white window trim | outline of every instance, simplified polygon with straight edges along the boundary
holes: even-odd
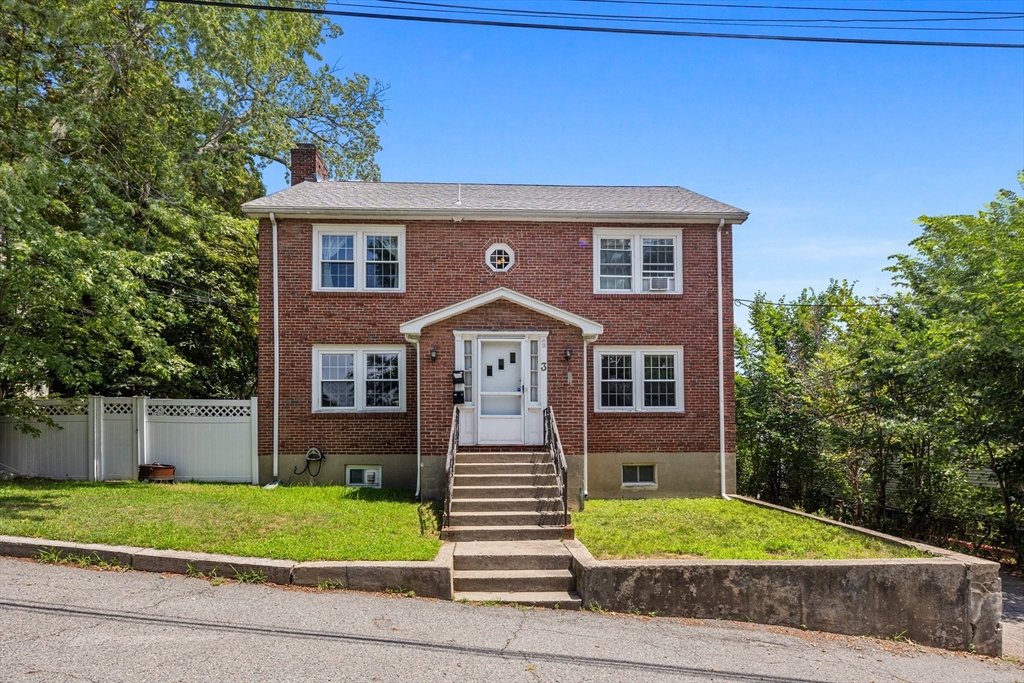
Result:
[[[667,294],[674,295],[683,294],[682,230],[650,228],[639,231],[625,229],[595,229],[593,236],[593,284],[594,292],[599,294],[642,295],[646,296]],[[674,290],[643,292],[643,259],[642,242],[643,238],[654,239],[674,238],[675,286]],[[631,242],[632,290],[600,289],[600,242],[601,238],[610,239],[629,239]]]
[[[683,365],[684,355],[683,348],[678,346],[595,346],[593,362],[594,388],[594,411],[601,413],[677,413],[684,412],[684,390]],[[677,405],[673,407],[643,407],[643,355],[675,355],[676,379],[675,377]],[[633,407],[601,407],[601,355],[625,355],[633,354]]]
[[[654,478],[654,482],[629,482],[621,481],[622,488],[635,488],[658,489],[658,469],[656,463],[644,462],[629,462],[620,464],[620,479],[622,476],[622,468],[634,466],[653,466]]]
[[[496,243],[489,246],[485,253],[485,264],[492,272],[499,273],[507,273],[513,268],[516,262],[515,252],[507,243]],[[503,269],[498,269],[493,266],[490,261],[491,254],[500,249],[506,251],[509,255],[509,263],[507,267]]]
[[[313,225],[312,274],[312,290],[326,292],[405,292],[406,283],[405,279],[406,267],[405,234],[406,230],[404,225],[338,225]],[[397,288],[369,288],[365,287],[366,263],[366,247],[365,240],[367,235],[397,236],[399,248],[399,280]],[[321,260],[322,253],[321,240],[322,235],[354,235],[354,254],[355,262],[354,287],[346,288],[321,286],[322,273]]]
[[[315,345],[312,350],[312,412],[317,413],[354,413],[358,412],[375,413],[400,413],[406,411],[406,348],[400,345],[370,345],[366,346],[348,345]],[[322,354],[353,353],[355,357],[354,367],[355,387],[355,407],[321,407],[321,398]],[[366,365],[365,356],[370,353],[398,353],[399,391],[399,405],[395,407],[366,407],[365,403],[366,383]]]

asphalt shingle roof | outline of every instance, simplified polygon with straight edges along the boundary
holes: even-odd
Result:
[[[578,186],[463,184],[435,183],[324,181],[320,182],[304,182],[245,204],[243,208],[247,213],[264,214],[270,211],[298,211],[411,213],[484,214],[507,212],[549,214],[662,214],[666,215],[731,214],[742,220],[747,214],[742,210],[680,187],[670,186]]]

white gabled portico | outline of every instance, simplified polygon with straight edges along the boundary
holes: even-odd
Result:
[[[460,440],[462,445],[483,444],[541,444],[543,439],[543,410],[547,404],[547,332],[539,330],[510,329],[494,331],[456,330],[452,342],[454,346],[455,370],[465,372],[465,403],[461,412]],[[410,343],[417,344],[425,327],[492,303],[506,301],[580,329],[585,344],[592,342],[603,332],[603,325],[508,288],[500,287],[440,309],[402,324],[399,329]]]

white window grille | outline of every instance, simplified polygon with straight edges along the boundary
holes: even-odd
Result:
[[[371,226],[315,226],[313,252],[314,258],[313,287],[314,291],[404,291],[404,274],[405,268],[404,247],[405,227]]]
[[[531,403],[539,403],[539,340],[530,340],[530,399]]]
[[[405,348],[400,346],[374,346],[362,347],[340,346],[315,346],[313,350],[313,397],[312,408],[314,412],[376,411],[405,412]]]
[[[676,294],[681,293],[681,255],[682,231],[653,229],[638,233],[626,233],[619,230],[595,230],[594,269],[594,293],[659,293]]]
[[[463,341],[463,350],[464,354],[463,359],[464,399],[466,403],[472,404],[473,388],[473,339]]]
[[[627,411],[670,412],[683,410],[682,349],[677,347],[597,347],[595,351],[595,390],[597,411]]]

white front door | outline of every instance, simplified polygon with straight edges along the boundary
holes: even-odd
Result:
[[[500,444],[523,443],[523,384],[524,370],[523,345],[522,341],[480,339],[480,361],[476,366],[476,375],[479,379],[478,444]]]

